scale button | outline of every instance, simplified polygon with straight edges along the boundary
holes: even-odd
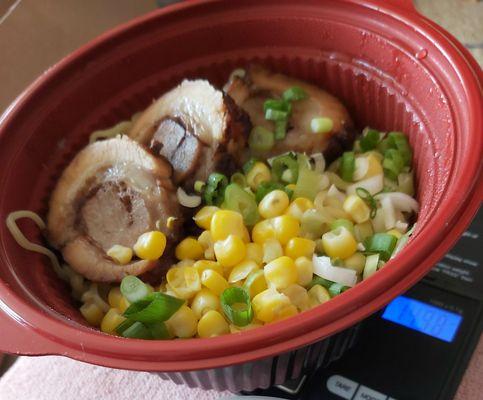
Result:
[[[354,394],[358,386],[358,383],[339,375],[332,375],[327,381],[327,389],[331,392],[345,399],[350,400]]]
[[[386,400],[387,396],[381,393],[369,388],[362,385],[361,385],[355,397],[354,396],[354,400]]]

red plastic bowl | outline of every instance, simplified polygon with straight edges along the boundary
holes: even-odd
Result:
[[[92,363],[118,368],[160,372],[176,381],[204,387],[237,390],[264,387],[298,375],[305,368],[311,368],[339,356],[352,341],[354,330],[337,333],[356,324],[422,278],[460,236],[479,206],[483,194],[480,171],[482,155],[482,71],[465,49],[443,29],[417,14],[409,1],[332,0],[322,1],[241,0],[188,2],[162,9],[115,29],[81,48],[42,75],[4,114],[0,122],[0,222],[14,209],[31,209],[45,214],[49,193],[60,173],[76,151],[86,144],[89,133],[131,116],[184,77],[205,77],[221,85],[231,69],[254,61],[313,82],[336,94],[346,103],[360,127],[368,125],[385,130],[402,130],[408,134],[415,151],[419,201],[422,205],[416,234],[401,254],[378,274],[323,306],[260,329],[216,338],[153,342],[112,337],[87,327],[69,299],[67,288],[57,280],[45,259],[19,248],[2,223],[0,227],[0,297],[1,351],[30,355],[59,354]],[[33,239],[41,239],[35,228],[27,223],[23,227]]]

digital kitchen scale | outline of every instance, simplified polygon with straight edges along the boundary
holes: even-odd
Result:
[[[339,360],[309,376],[266,390],[258,390],[249,394],[253,395],[305,400],[392,400],[444,400],[453,398],[472,354],[482,332],[483,324],[483,271],[481,254],[483,250],[483,209],[457,244],[433,270],[419,283],[363,322],[357,344]]]

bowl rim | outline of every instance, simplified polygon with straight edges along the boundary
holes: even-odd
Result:
[[[473,157],[465,162],[467,174],[460,179],[470,190],[464,194],[454,195],[452,199],[458,207],[443,220],[437,221],[435,233],[435,226],[423,226],[415,236],[424,235],[432,239],[423,242],[410,240],[405,251],[398,256],[397,263],[388,263],[384,274],[379,274],[359,284],[351,291],[352,295],[341,295],[331,301],[322,311],[317,308],[283,321],[255,330],[208,339],[194,339],[186,341],[152,342],[114,337],[91,329],[80,330],[78,326],[46,314],[34,308],[0,281],[0,310],[14,318],[16,322],[42,339],[41,350],[34,350],[33,354],[60,354],[97,364],[120,368],[153,371],[182,371],[217,367],[251,361],[289,351],[320,340],[358,322],[386,304],[393,298],[422,278],[457,239],[478,209],[482,197],[481,170],[481,157]],[[446,58],[453,62],[461,77],[461,86],[467,90],[465,94],[473,108],[469,113],[470,125],[481,132],[482,121],[474,117],[481,107],[481,70],[466,50],[450,35],[440,27],[415,12],[376,0],[338,0],[343,3],[370,8],[374,8],[408,27],[417,30],[419,34],[432,39]],[[0,135],[5,134],[6,128],[25,103],[50,81],[72,64],[91,54],[99,47],[144,24],[176,13],[220,3],[216,0],[198,0],[172,5],[137,18],[103,34],[67,56],[34,82],[6,111],[0,119]],[[481,155],[482,142],[481,136],[478,143]],[[2,252],[7,251],[2,238]],[[277,4],[272,0],[263,6]],[[235,347],[243,351],[232,351]]]

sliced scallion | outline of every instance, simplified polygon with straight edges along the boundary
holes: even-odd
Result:
[[[216,172],[211,174],[208,178],[206,187],[204,191],[203,196],[204,200],[207,205],[211,205],[220,206],[224,199],[224,193],[225,189],[228,184],[228,180],[226,176],[222,174]]]
[[[295,192],[295,197],[303,197],[312,200],[314,200],[315,197],[320,190],[320,183],[322,176],[321,174],[315,171],[308,169],[301,169],[298,174],[298,178],[296,183]]]
[[[148,339],[152,339],[152,336],[149,330],[143,323],[139,322],[134,322],[133,324],[122,332],[122,336],[127,338]]]
[[[368,128],[366,128],[363,133],[363,135],[360,139],[359,144],[362,151],[362,152],[366,152],[375,149],[380,139],[380,132],[376,130]]]
[[[349,289],[349,287],[341,284],[339,283],[333,283],[328,289],[328,291],[332,298],[340,294]]]
[[[404,166],[404,158],[398,150],[394,149],[388,149],[385,153],[383,163],[383,167],[385,175],[393,181],[397,180],[398,175],[401,173]]]
[[[291,103],[284,100],[270,99],[269,99],[264,102],[264,112],[265,112],[270,109],[281,111],[283,111],[289,114],[290,114],[291,110]]]
[[[265,115],[265,119],[271,121],[283,121],[287,120],[289,115],[288,112],[274,109],[272,109],[271,108],[266,110]]]
[[[386,233],[377,233],[372,236],[368,238],[364,241],[364,245],[366,252],[371,253],[378,253],[383,261],[389,260],[395,247],[398,239],[394,236]]]
[[[150,294],[146,299],[141,300],[130,305],[123,314],[128,319],[145,323],[152,323],[160,321],[166,321],[184,304],[184,300],[179,299],[160,292]],[[149,301],[148,305],[145,301]]]
[[[297,101],[302,100],[308,97],[305,91],[301,88],[297,86],[294,86],[284,91],[282,98],[286,101]]]
[[[331,132],[334,126],[333,121],[331,118],[325,117],[319,117],[317,118],[313,118],[311,121],[310,125],[312,133],[327,133]]]
[[[150,292],[148,287],[138,278],[136,276],[128,275],[122,279],[120,287],[121,292],[124,297],[131,303],[138,301],[146,297]]]
[[[364,188],[360,187],[356,187],[356,194],[369,206],[371,211],[370,213],[370,217],[371,219],[375,218],[377,211],[377,205],[376,201],[369,191]]]
[[[286,183],[293,183],[297,182],[298,176],[298,169],[299,171],[297,160],[290,154],[285,154],[272,159],[272,172],[276,180],[280,182],[282,180],[282,176],[285,170],[289,169],[292,173],[291,177],[291,181]]]
[[[348,182],[352,182],[355,169],[355,157],[354,152],[344,152],[341,158],[340,167],[339,169],[340,175],[344,181]]]
[[[274,136],[275,140],[282,140],[285,138],[288,124],[287,120],[281,120],[279,121],[275,121],[275,132]]]
[[[243,327],[249,324],[253,318],[253,312],[249,294],[245,289],[238,287],[231,287],[224,290],[220,298],[223,311],[228,320],[234,324],[234,325]],[[234,306],[239,304],[244,306],[242,307]]]
[[[229,182],[234,183],[238,185],[243,188],[247,187],[248,185],[247,180],[245,175],[239,172],[235,172],[231,177]]]
[[[242,169],[244,174],[248,174],[251,170],[253,167],[258,161],[256,158],[252,157],[243,165]]]
[[[334,282],[323,278],[318,276],[314,276],[312,280],[307,287],[307,289],[309,289],[316,285],[320,285],[328,289],[329,288],[334,284]]]
[[[226,187],[225,192],[225,197],[224,204],[225,208],[241,213],[243,217],[244,223],[248,226],[252,226],[259,220],[259,216],[257,203],[254,196],[246,191],[241,187],[234,182]]]
[[[269,151],[274,146],[275,140],[274,133],[267,129],[261,126],[255,126],[252,130],[248,139],[249,148],[256,153],[261,153]]]

